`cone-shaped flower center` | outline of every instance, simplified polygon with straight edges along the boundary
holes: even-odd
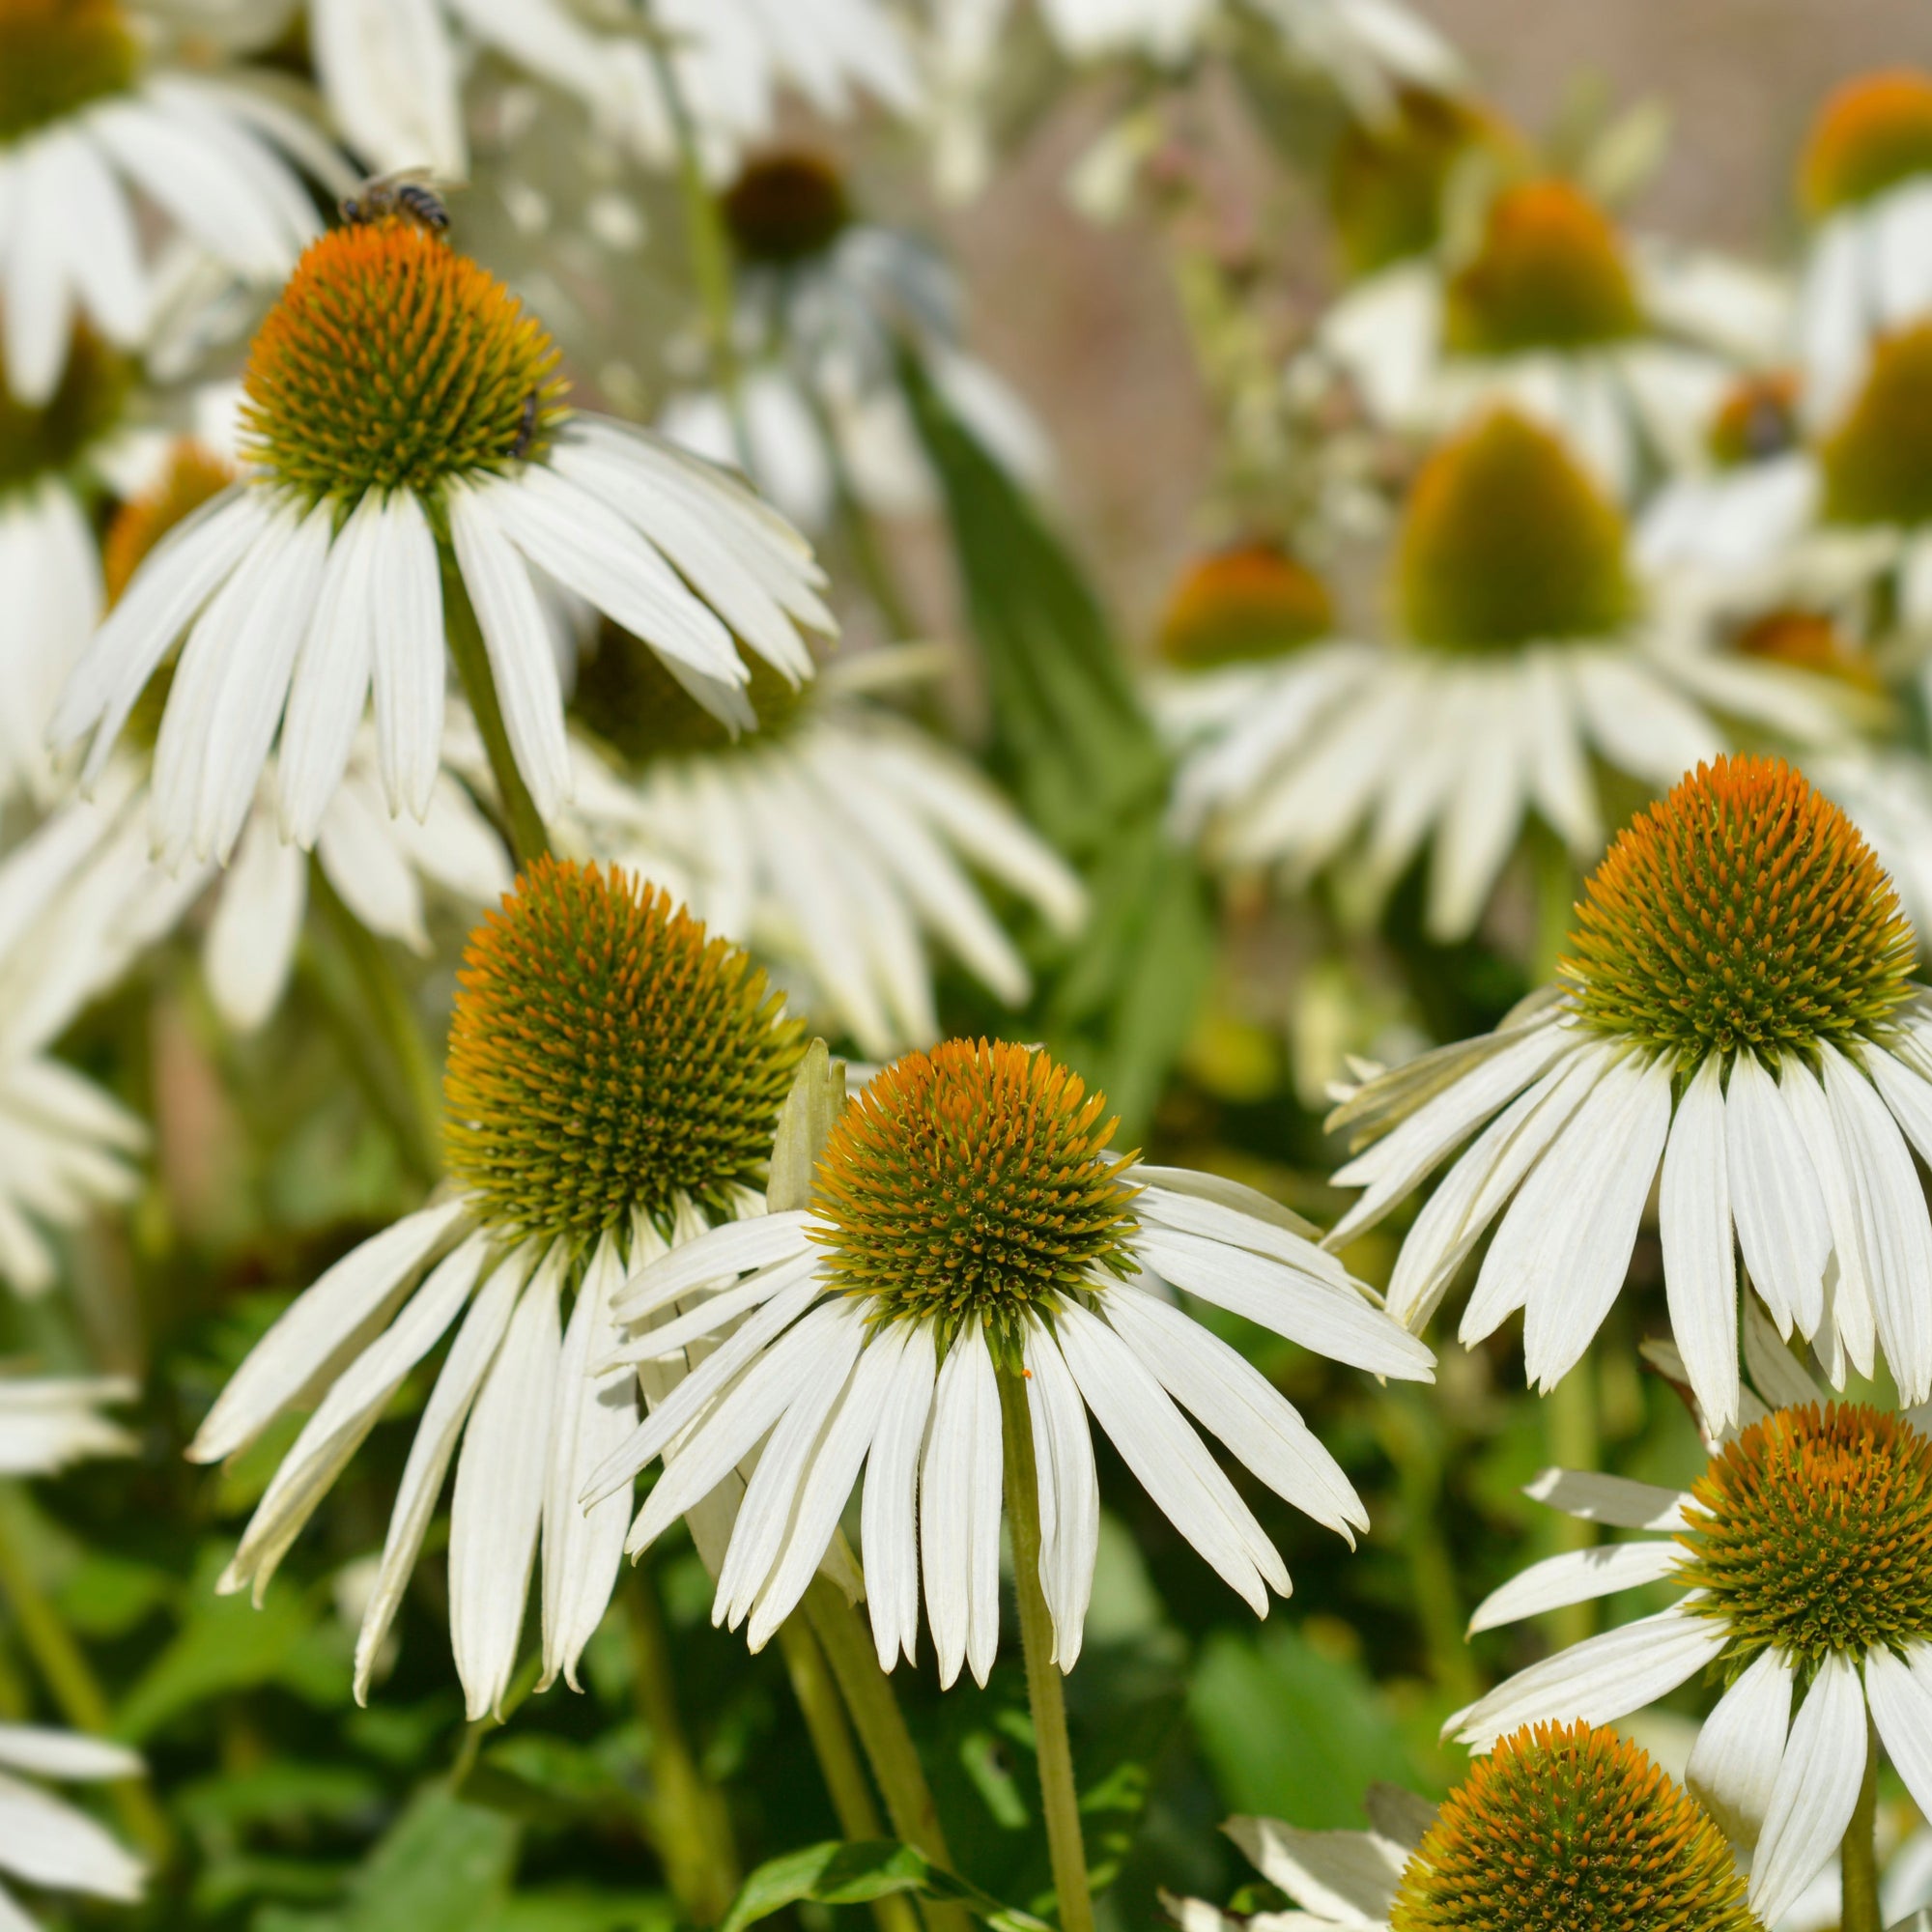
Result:
[[[1730,757],[1701,766],[1624,829],[1592,878],[1561,973],[1573,982],[1585,1022],[1605,1033],[1698,1057],[1747,1046],[1768,1054],[1879,1035],[1910,992],[1916,943],[1890,882],[1860,833],[1834,805],[1776,758]]]
[[[557,352],[542,327],[495,277],[418,224],[394,216],[330,231],[309,246],[255,338],[244,378],[242,420],[249,458],[272,479],[310,499],[355,501],[370,489],[429,492],[452,474],[502,469],[519,456],[540,453],[562,412]]]
[[[1843,635],[1830,615],[1801,609],[1773,611],[1747,624],[1734,639],[1734,648],[1741,654],[1833,678],[1866,693],[1883,693],[1885,682],[1869,652]]]
[[[1161,622],[1156,644],[1163,659],[1179,668],[1199,668],[1271,658],[1332,633],[1333,608],[1323,581],[1275,544],[1257,542],[1231,548],[1197,561],[1179,577]]]
[[[1394,115],[1379,121],[1352,120],[1335,146],[1328,176],[1329,206],[1349,271],[1357,277],[1430,250],[1440,238],[1443,195],[1456,163],[1479,146],[1507,157],[1518,148],[1509,130],[1473,103],[1421,88],[1403,89]]]
[[[716,938],[668,897],[618,871],[539,860],[469,937],[451,1025],[445,1084],[447,1164],[492,1223],[527,1232],[585,1236],[618,1225],[635,1209],[663,1218],[680,1194],[716,1208],[734,1185],[760,1185],[780,1109],[804,1046],[802,1023],[782,1018],[781,1004],[744,951]]]
[[[116,426],[132,382],[129,367],[84,326],[74,331],[59,386],[43,406],[30,407],[12,395],[7,384],[4,358],[0,358],[0,493],[33,484],[68,469],[93,442]]]
[[[1736,384],[1722,401],[1707,432],[1706,442],[1713,460],[1726,468],[1739,468],[1770,460],[1794,448],[1800,440],[1795,380],[1786,373],[1750,376]]]
[[[1932,521],[1932,323],[1923,323],[1878,343],[1862,388],[1843,421],[1825,441],[1820,452],[1825,480],[1825,514],[1832,520],[1848,524],[1911,526]]]
[[[839,1118],[818,1164],[813,1201],[833,1269],[845,1289],[878,1298],[888,1318],[934,1318],[948,1330],[978,1318],[998,1341],[1016,1341],[1018,1320],[1030,1310],[1051,1309],[1058,1294],[1134,1270],[1124,1243],[1132,1231],[1132,1187],[1122,1177],[1134,1158],[1104,1154],[1117,1122],[1105,1116],[1105,1099],[1043,1052],[983,1040],[952,1040],[929,1052],[911,1052],[878,1076]]]
[[[135,75],[139,52],[119,0],[0,0],[0,148],[71,114],[93,99],[127,90]]]
[[[118,602],[136,570],[164,536],[237,480],[240,471],[225,459],[193,440],[184,440],[174,444],[159,478],[145,493],[123,503],[110,523],[103,547],[103,570],[108,602]]]
[[[1869,199],[1916,175],[1932,173],[1932,75],[1907,69],[1875,73],[1843,84],[1827,99],[1813,125],[1800,165],[1800,194],[1807,213],[1820,219],[1840,208]]]
[[[1689,1600],[1687,1608],[1723,1621],[1733,1635],[1725,1665],[1734,1675],[1765,1648],[1774,1646],[1802,1668],[1815,1666],[1834,1652],[1858,1658],[1879,1644],[1900,1651],[1932,1634],[1932,1444],[1902,1417],[1861,1406],[1834,1405],[1778,1411],[1747,1431],[1713,1460],[1692,1492],[1698,1507],[1677,1539],[1690,1554],[1683,1580],[1705,1594]]]
[[[1524,183],[1499,192],[1491,204],[1482,242],[1475,256],[1451,277],[1445,290],[1445,336],[1452,350],[1473,355],[1503,355],[1540,350],[1573,350],[1640,333],[1642,320],[1633,278],[1618,234],[1606,214],[1579,189],[1561,179]]]
[[[1501,1741],[1446,1801],[1406,1869],[1390,1914],[1390,1932],[1757,1932],[1759,1922],[1745,1904],[1747,1888],[1723,1836],[1701,1806],[1668,1778],[1644,1752],[1605,1728],[1577,1724],[1528,1727]]]
[[[808,153],[780,152],[749,163],[722,198],[722,211],[735,247],[749,261],[783,266],[822,253],[848,224],[853,215],[844,185],[838,171],[821,156]]]
[[[642,765],[658,758],[695,753],[723,753],[734,748],[765,744],[795,722],[809,698],[809,687],[794,688],[782,674],[753,654],[743,654],[751,677],[744,693],[757,720],[757,731],[733,737],[729,726],[701,706],[669,672],[659,655],[633,635],[607,621],[601,628],[597,649],[581,667],[571,708],[586,725],[632,765]]]
[[[1398,588],[1406,633],[1418,643],[1454,651],[1506,650],[1537,640],[1602,637],[1618,629],[1631,613],[1634,596],[1625,562],[1625,528],[1619,513],[1555,437],[1511,411],[1501,409],[1435,452],[1415,479],[1400,541]]]

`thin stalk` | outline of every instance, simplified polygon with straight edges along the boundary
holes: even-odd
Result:
[[[724,1916],[738,1888],[741,1873],[723,1794],[704,1777],[686,1737],[676,1700],[669,1647],[649,1576],[637,1572],[621,1592],[629,1635],[639,1711],[650,1736],[652,1790],[645,1806],[645,1822],[672,1892],[688,1915],[701,1924],[714,1924]]]
[[[1842,1843],[1841,1932],[1881,1932],[1882,1918],[1879,1894],[1876,1833],[1879,1740],[1869,1721],[1864,1774],[1857,1803]]]
[[[1022,1371],[1003,1366],[999,1371],[1004,1444],[1004,1476],[1022,1643],[1050,1860],[1063,1932],[1094,1932],[1094,1922],[1065,1709],[1062,1674],[1053,1658],[1054,1633],[1038,1577],[1041,1540],[1036,1459]]]
[[[1596,1407],[1596,1388],[1592,1364],[1586,1355],[1544,1398],[1546,1444],[1552,1466],[1587,1472],[1597,1467],[1601,1454]],[[1595,1633],[1597,1605],[1588,1602],[1566,1605],[1548,1613],[1545,1623],[1552,1642],[1563,1647],[1582,1641]],[[1551,1542],[1555,1551],[1571,1551],[1593,1547],[1599,1541],[1596,1524],[1565,1515],[1556,1515],[1551,1525]]]
[[[534,1690],[540,1674],[542,1658],[534,1652],[520,1665],[502,1698],[500,1717],[491,1714],[468,1722],[449,1776],[449,1788],[452,1794],[459,1792],[474,1768],[483,1743],[490,1733],[501,1728]]]
[[[835,1585],[819,1575],[807,1589],[803,1607],[817,1642],[831,1667],[884,1798],[895,1834],[942,1869],[955,1869],[926,1777],[890,1680],[881,1668],[867,1629],[858,1610]],[[966,1932],[972,1921],[961,1905],[928,1898],[922,1906],[929,1932]]]
[[[804,1621],[792,1618],[780,1627],[779,1642],[843,1837],[856,1842],[882,1838],[885,1828],[867,1778],[836,1685],[820,1646]],[[872,1900],[873,1917],[881,1932],[919,1932],[920,1918],[904,1893]]]
[[[443,610],[448,646],[482,740],[498,794],[516,863],[520,868],[550,852],[548,833],[516,761],[505,725],[481,631],[459,570],[445,557],[442,570]]]
[[[16,1490],[0,1497],[0,1590],[11,1607],[23,1645],[65,1719],[75,1730],[102,1738],[112,1736],[111,1707],[84,1654],[67,1627],[53,1602],[42,1591],[16,1537],[22,1504]],[[157,1865],[167,1862],[172,1853],[172,1835],[166,1820],[144,1779],[117,1779],[107,1788],[121,1827]]]
[[[440,1169],[441,1102],[440,1080],[418,1019],[385,945],[368,930],[341,899],[319,861],[310,861],[311,895],[320,916],[348,962],[406,1101],[400,1113],[408,1145],[405,1151],[426,1178],[434,1180]]]

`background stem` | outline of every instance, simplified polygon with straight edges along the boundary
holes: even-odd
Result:
[[[1841,1932],[1882,1932],[1876,1848],[1876,1826],[1879,1741],[1869,1721],[1864,1774],[1858,1801],[1842,1845]]]
[[[1590,1357],[1584,1356],[1543,1400],[1548,1453],[1552,1466],[1588,1472],[1597,1468],[1601,1455],[1596,1407],[1596,1385]],[[1599,1605],[1593,1603],[1569,1605],[1548,1613],[1546,1624],[1551,1642],[1563,1648],[1582,1640],[1595,1633]],[[1596,1524],[1559,1513],[1550,1524],[1550,1542],[1557,1552],[1590,1548],[1600,1540]]]
[[[1038,1577],[1040,1536],[1037,1468],[1024,1380],[1020,1371],[1003,1366],[999,1371],[1004,1442],[1004,1476],[1024,1658],[1050,1858],[1063,1932],[1093,1932],[1094,1923],[1065,1711],[1062,1675],[1055,1662],[1052,1624]]]

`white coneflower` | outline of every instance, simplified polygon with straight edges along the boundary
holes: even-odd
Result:
[[[1800,197],[1813,224],[1800,290],[1797,337],[1807,381],[1807,404],[1819,422],[1828,422],[1848,405],[1865,377],[1874,342],[1932,315],[1932,74],[1901,68],[1851,79],[1831,94],[1814,122],[1800,166]]]
[[[297,116],[229,79],[150,67],[129,11],[117,0],[0,0],[0,331],[8,384],[27,403],[44,404],[58,386],[77,313],[118,347],[133,348],[148,327],[153,292],[132,197],[136,191],[201,248],[248,281],[269,285],[283,278],[319,225],[308,189],[284,156],[339,191],[354,178],[327,144]]]
[[[1163,1899],[1185,1932],[1763,1932],[1730,1848],[1715,1823],[1641,1749],[1607,1729],[1539,1723],[1501,1740],[1438,1808],[1393,1787],[1375,1787],[1364,1800],[1372,1830],[1307,1832],[1268,1818],[1236,1817],[1224,1829],[1263,1876],[1288,1895],[1299,1910],[1236,1918],[1199,1899]]]
[[[1169,631],[1228,639],[1174,646],[1179,663],[1248,658],[1168,683],[1162,703],[1179,734],[1193,739],[1176,780],[1176,818],[1226,868],[1276,868],[1295,887],[1327,868],[1344,871],[1363,897],[1386,893],[1432,840],[1426,922],[1433,936],[1453,941],[1473,930],[1532,812],[1557,833],[1578,866],[1602,852],[1605,829],[1597,761],[1659,789],[1723,748],[1733,719],[1804,743],[1836,724],[1833,686],[1784,666],[1722,654],[1666,605],[1650,608],[1629,564],[1624,520],[1558,438],[1506,409],[1494,412],[1435,451],[1414,483],[1395,555],[1394,618],[1386,643],[1316,636],[1326,602],[1301,566],[1287,559],[1265,591],[1266,558],[1251,554],[1209,564],[1179,600]]]
[[[431,230],[398,214],[333,230],[309,248],[254,341],[243,384],[243,479],[210,502],[149,555],[69,680],[52,729],[65,742],[94,731],[86,777],[98,775],[128,718],[183,636],[156,736],[153,816],[157,854],[169,865],[231,852],[278,733],[277,792],[290,837],[312,839],[346,767],[372,690],[380,765],[390,810],[427,810],[440,768],[446,676],[444,599],[461,595],[472,608],[510,750],[539,811],[552,813],[569,792],[570,767],[553,630],[539,580],[579,595],[646,639],[704,702],[738,717],[747,674],[732,637],[795,679],[812,670],[797,622],[829,629],[809,547],[739,483],[637,429],[564,409],[554,346],[503,286]]]
[[[674,395],[659,421],[666,434],[714,461],[744,461],[759,489],[808,531],[828,525],[844,491],[878,516],[912,515],[932,509],[938,494],[899,381],[896,358],[910,347],[948,405],[1005,468],[1032,488],[1046,481],[1053,464],[1044,432],[999,375],[962,348],[961,296],[951,269],[930,246],[908,234],[861,218],[836,167],[815,153],[780,149],[749,162],[721,198],[721,211],[740,265],[734,332],[745,366],[732,404],[711,389]]]
[[[863,1558],[877,1653],[884,1667],[916,1651],[922,1580],[943,1685],[967,1665],[983,1685],[998,1644],[1003,1381],[1022,1386],[1037,1468],[1041,1585],[1062,1669],[1077,1660],[1095,1557],[1099,1504],[1087,1409],[1179,1530],[1260,1615],[1290,1578],[1273,1545],[1181,1412],[1188,1410],[1279,1495],[1349,1539],[1367,1520],[1342,1470],[1266,1378],[1168,1298],[1163,1282],[1375,1375],[1429,1379],[1431,1353],[1388,1320],[1293,1215],[1237,1183],[1109,1154],[1104,1101],[1043,1052],[980,1040],[909,1054],[880,1074],[838,1118],[814,1174],[812,1207],[718,1230],[633,1280],[613,1305],[631,1333],[613,1360],[649,1362],[708,1335],[727,1338],[598,1470],[584,1494],[601,1504],[668,1448],[675,1450],[633,1527],[629,1548],[640,1550],[764,1442],[722,1567],[713,1616],[764,1644],[814,1575],[864,1464]],[[718,1290],[684,1313],[665,1314],[707,1287]]]
[[[1474,412],[1503,401],[1559,429],[1621,500],[1631,500],[1655,474],[1686,460],[1699,423],[1729,383],[1732,355],[1770,353],[1781,320],[1777,305],[1748,276],[1634,247],[1581,187],[1557,177],[1512,181],[1494,191],[1474,244],[1459,254],[1460,236],[1447,236],[1428,253],[1396,259],[1344,293],[1322,320],[1318,346],[1354,380],[1376,414],[1395,427],[1434,434],[1453,431]]]
[[[1932,1006],[1911,977],[1918,947],[1891,886],[1861,835],[1837,808],[1778,760],[1732,758],[1702,768],[1627,827],[1590,882],[1558,983],[1532,995],[1493,1034],[1440,1049],[1362,1087],[1330,1121],[1367,1150],[1336,1178],[1368,1190],[1329,1237],[1339,1245],[1377,1220],[1473,1134],[1406,1237],[1389,1293],[1392,1312],[1415,1327],[1425,1322],[1493,1222],[1497,1223],[1459,1332],[1472,1345],[1522,1309],[1526,1370],[1540,1387],[1552,1386],[1581,1356],[1622,1287],[1646,1200],[1660,1172],[1663,1265],[1672,1328],[1699,1400],[1719,1427],[1738,1413],[1736,1248],[1780,1332],[1804,1335],[1841,1384],[1846,1362],[1868,1374],[1877,1342],[1908,1403],[1932,1395],[1932,1229],[1911,1149],[1932,1150]]]
[[[581,669],[572,708],[601,742],[573,739],[579,765],[574,802],[554,828],[560,850],[617,863],[667,887],[711,927],[740,940],[800,980],[800,997],[876,1060],[939,1037],[930,952],[943,948],[1007,1005],[1024,1005],[1032,983],[1025,964],[971,876],[976,871],[1025,899],[1063,936],[1077,928],[1087,905],[1079,880],[979,772],[932,736],[867,698],[867,694],[930,669],[931,656],[912,648],[835,661],[800,695],[755,668],[750,692],[760,728],[734,739],[669,681],[635,639],[608,629],[596,653]]]
[[[293,1304],[237,1371],[197,1434],[189,1455],[204,1463],[239,1454],[283,1410],[315,1392],[318,1363],[329,1364],[327,1392],[265,1492],[222,1582],[260,1593],[314,1510],[415,1365],[456,1328],[412,1442],[357,1644],[355,1690],[363,1696],[453,1460],[457,1462],[449,1543],[449,1628],[470,1716],[497,1709],[514,1668],[531,1571],[540,1544],[544,1682],[575,1679],[578,1659],[602,1616],[621,1561],[629,1500],[619,1493],[586,1515],[577,1500],[589,1475],[634,1432],[640,1405],[636,1371],[607,1365],[617,1341],[611,1303],[627,1275],[719,1220],[761,1212],[763,1166],[804,1040],[745,955],[620,873],[544,860],[529,867],[505,904],[471,934],[451,1030],[447,1077],[449,1191],[353,1251]]]
[[[1773,1411],[1718,1451],[1695,1486],[1684,1493],[1611,1476],[1548,1471],[1529,1493],[1585,1520],[1658,1533],[1652,1540],[1601,1546],[1545,1560],[1492,1595],[1471,1620],[1475,1631],[1641,1584],[1672,1583],[1685,1593],[1669,1608],[1576,1644],[1520,1673],[1452,1719],[1446,1728],[1479,1748],[1520,1724],[1559,1717],[1607,1723],[1645,1707],[1713,1665],[1728,1687],[1698,1733],[1688,1781],[1730,1833],[1754,1846],[1748,1897],[1767,1922],[1781,1917],[1845,1838],[1866,1771],[1870,1727],[1922,1810],[1932,1797],[1932,1442],[1905,1418],[1861,1406],[1810,1404]]]

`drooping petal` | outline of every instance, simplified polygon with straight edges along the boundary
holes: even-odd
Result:
[[[1769,1925],[1783,1917],[1839,1846],[1856,1806],[1867,1757],[1867,1719],[1865,1701],[1857,1665],[1841,1652],[1828,1653],[1799,1709],[1773,1787],[1750,1875],[1748,1898],[1752,1910]]]

